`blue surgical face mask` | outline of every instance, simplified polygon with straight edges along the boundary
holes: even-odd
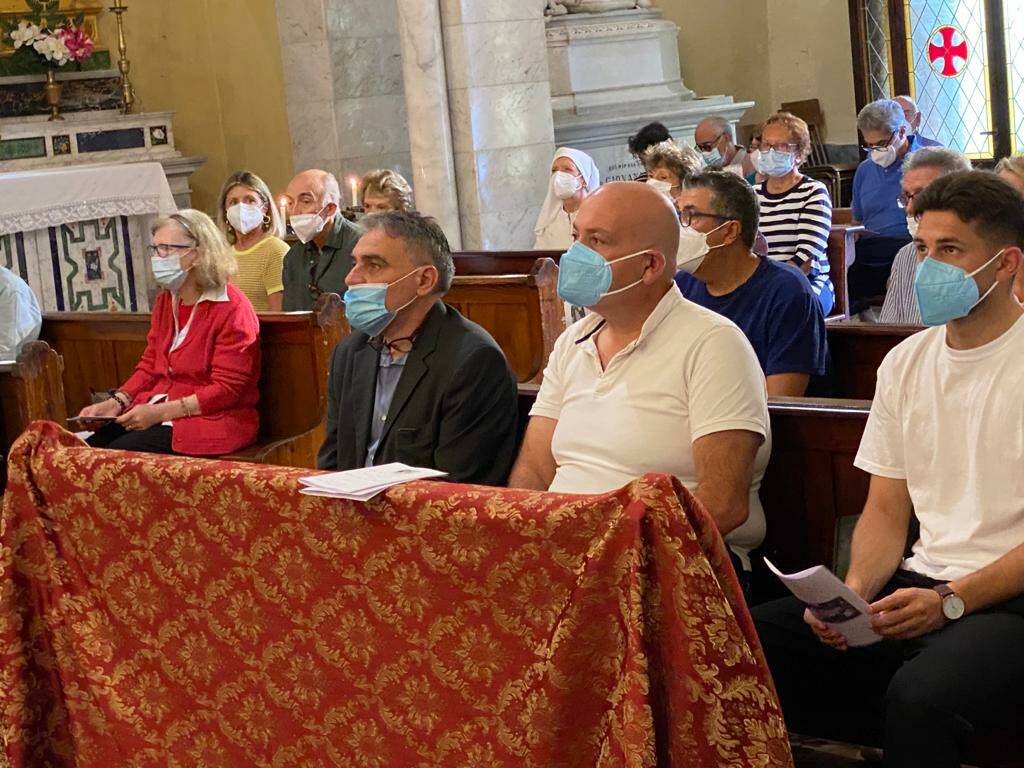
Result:
[[[991,259],[973,272],[969,273],[959,267],[927,257],[917,265],[915,277],[915,292],[923,324],[930,326],[938,326],[967,316],[971,311],[994,291],[999,282],[994,282],[991,288],[979,299],[979,289],[973,277],[985,269],[1003,254],[1002,250]]]
[[[591,307],[597,304],[603,297],[619,293],[639,285],[642,279],[615,291],[609,291],[613,278],[611,265],[615,263],[649,253],[650,249],[643,250],[609,261],[599,253],[577,240],[560,259],[557,289],[559,296],[565,301],[573,305],[583,307]]]
[[[407,303],[393,311],[387,309],[386,302],[388,288],[416,273],[416,269],[391,283],[367,283],[355,285],[348,288],[344,296],[346,318],[353,330],[362,332],[371,337],[377,336],[383,332],[394,319],[398,313],[415,301],[416,295]]]
[[[757,159],[757,170],[766,176],[771,177],[779,177],[787,175],[795,166],[795,155],[790,152],[783,152],[775,150],[762,151]]]
[[[723,158],[718,148],[716,147],[709,151],[701,152],[705,167],[712,168],[717,168],[721,166],[723,162]]]
[[[155,257],[151,259],[152,272],[158,285],[175,293],[186,280],[189,271],[181,268],[181,256],[176,254],[164,257]]]

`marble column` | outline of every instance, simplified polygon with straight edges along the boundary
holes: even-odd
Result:
[[[337,175],[347,199],[348,178],[376,168],[393,168],[409,178],[411,169],[396,0],[276,0],[293,159],[296,170],[318,166]]]
[[[443,41],[440,14],[437,0],[398,0],[398,15],[406,109],[414,118],[409,124],[409,140],[412,170],[411,182],[415,188],[417,209],[435,217],[441,224],[453,249],[461,249],[461,227],[456,182]]]
[[[439,2],[447,72],[448,97],[460,213],[463,249],[512,250],[532,247],[533,228],[547,189],[554,139],[542,3],[519,0],[419,0],[425,4]]]

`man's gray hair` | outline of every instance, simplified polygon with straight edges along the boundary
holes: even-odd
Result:
[[[903,163],[903,172],[906,173],[910,171],[927,168],[939,169],[943,175],[959,172],[973,170],[970,161],[957,151],[942,147],[928,147],[909,153]]]
[[[888,99],[881,99],[868,104],[859,113],[857,119],[857,127],[862,133],[869,131],[875,132],[880,131],[894,133],[907,124],[902,107],[895,101]]]
[[[414,264],[425,266],[430,265],[435,267],[439,275],[436,292],[440,294],[448,293],[455,273],[455,268],[449,244],[443,230],[435,219],[416,212],[390,211],[368,215],[359,222],[363,231],[383,230],[388,237],[402,240],[407,247],[407,252]]]
[[[727,135],[732,140],[734,140],[733,128],[731,122],[723,117],[718,115],[714,115],[708,117],[700,122],[706,122],[713,127],[714,130],[721,134]]]
[[[744,179],[730,172],[720,171],[707,171],[683,179],[682,186],[683,190],[706,189],[712,193],[713,213],[739,222],[741,226],[740,240],[749,248],[753,248],[759,224],[759,209],[758,200],[753,189]]]

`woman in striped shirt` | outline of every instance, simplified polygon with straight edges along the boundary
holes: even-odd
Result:
[[[809,155],[811,146],[807,123],[790,113],[780,112],[770,117],[763,126],[758,171],[767,178],[756,188],[760,207],[760,230],[768,241],[770,259],[791,262],[806,274],[826,316],[831,312],[835,303],[834,289],[829,276],[830,267],[827,255],[827,246],[832,216],[832,204],[826,187],[821,183],[801,174],[799,168]]]

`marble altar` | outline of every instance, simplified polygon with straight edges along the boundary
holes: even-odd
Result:
[[[114,165],[99,164],[0,173],[0,264],[20,275],[31,286],[44,311],[147,311],[156,288],[149,278],[148,261],[149,226],[155,216],[173,212],[177,208],[162,167],[157,161]]]
[[[583,150],[593,156],[605,180],[632,178],[643,169],[627,151],[626,141],[639,127],[655,119],[664,123],[680,143],[692,144],[693,131],[699,121],[710,115],[720,115],[735,125],[753,102],[736,102],[729,96],[698,97],[682,81],[678,53],[678,27],[655,8],[630,8],[634,3],[623,0],[580,0],[569,5],[567,14],[549,16],[545,25],[556,144]],[[615,9],[594,12],[601,7]]]

